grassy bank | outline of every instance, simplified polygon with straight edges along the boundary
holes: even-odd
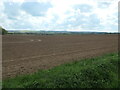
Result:
[[[116,53],[113,53],[94,58],[89,59],[85,59],[78,61],[73,62],[68,64],[64,64],[53,68],[48,70],[43,70],[33,74],[29,75],[25,75],[9,79],[3,81],[3,88],[116,88],[119,86],[118,83],[118,63],[120,63],[120,59],[118,62],[118,54]]]

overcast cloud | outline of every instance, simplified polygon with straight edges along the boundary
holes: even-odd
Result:
[[[116,32],[118,31],[118,1],[120,0],[1,0],[0,5],[0,26],[8,30],[56,30],[75,31],[89,31]]]

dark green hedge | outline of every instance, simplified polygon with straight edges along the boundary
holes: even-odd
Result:
[[[0,34],[2,34],[3,35],[8,33],[8,31],[1,27],[0,28]]]

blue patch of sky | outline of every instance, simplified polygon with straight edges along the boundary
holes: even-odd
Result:
[[[4,6],[5,6],[4,12],[7,16],[8,18],[14,20],[17,15],[18,17],[19,13],[20,7],[18,3],[10,2],[4,2]]]
[[[87,4],[77,4],[79,5],[75,5],[74,8],[74,9],[78,9],[82,12],[91,12],[92,10],[92,6]]]
[[[49,2],[47,3],[33,2],[24,2],[21,6],[22,9],[33,16],[44,16],[45,15],[45,11],[46,13],[48,9],[52,7],[52,6]]]
[[[108,8],[109,7],[111,3],[109,2],[99,2],[98,5],[99,8]]]

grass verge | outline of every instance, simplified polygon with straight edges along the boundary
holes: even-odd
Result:
[[[118,65],[120,62],[120,60],[118,60],[118,53],[113,53],[109,54],[102,56],[89,59],[84,59],[79,61],[75,61],[68,64],[64,64],[53,68],[52,69],[39,71],[35,73],[28,75],[22,75],[14,78],[10,78],[6,80],[3,81],[3,88],[118,88],[120,85],[118,85],[119,80],[118,79]]]

